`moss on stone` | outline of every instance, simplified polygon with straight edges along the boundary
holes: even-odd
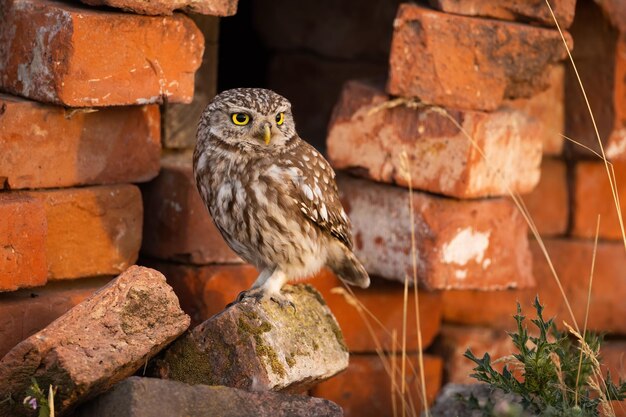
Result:
[[[281,377],[286,376],[286,372],[277,354],[273,348],[265,343],[262,334],[272,330],[272,325],[266,321],[261,321],[260,325],[255,326],[247,322],[243,318],[239,318],[238,323],[238,329],[240,333],[251,335],[255,341],[255,350],[258,356],[266,358],[270,367],[275,374]],[[243,313],[251,322],[258,321],[259,317],[255,312],[247,310],[243,310]]]
[[[214,371],[211,365],[210,359],[207,353],[200,350],[192,337],[186,336],[178,341],[167,353],[163,360],[169,377],[171,379],[191,384],[203,384],[214,385],[216,382],[214,378]]]

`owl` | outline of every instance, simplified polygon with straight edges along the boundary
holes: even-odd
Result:
[[[247,262],[255,266],[260,273],[250,289],[241,293],[238,299],[249,297],[259,299],[268,297],[282,306],[292,303],[280,290],[285,283],[312,276],[325,266],[329,267],[338,277],[349,284],[364,288],[369,287],[370,279],[365,269],[352,252],[353,244],[349,220],[339,200],[334,171],[322,155],[297,135],[289,100],[270,90],[257,88],[239,88],[222,92],[211,101],[203,112],[197,131],[197,142],[193,157],[194,174],[199,192],[211,215],[216,226],[231,249]]]

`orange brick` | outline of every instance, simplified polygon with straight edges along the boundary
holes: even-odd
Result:
[[[544,0],[461,0],[429,0],[430,5],[438,10],[450,13],[460,14],[472,16],[479,16],[507,20],[525,22],[537,22],[543,25],[550,26],[555,26],[554,20],[550,11],[546,5]],[[551,0],[550,4],[552,8],[559,25],[563,28],[569,27],[573,21],[575,8],[576,0]]]
[[[118,8],[140,14],[155,15],[171,15],[174,10],[182,10],[189,12],[219,16],[231,16],[236,13],[238,0],[202,0],[198,1],[186,0],[154,0],[149,2],[138,0],[81,0],[83,3],[96,6],[106,6]]]
[[[617,383],[620,379],[626,382],[626,341],[622,339],[616,340],[606,340],[602,343],[600,352],[601,362],[604,367],[603,371],[606,376],[606,370],[610,371],[613,382]]]
[[[42,203],[45,208],[47,223],[46,253],[49,279],[64,279],[102,275],[113,275],[124,271],[136,261],[141,241],[142,213],[141,196],[138,187],[130,185],[100,186],[51,190],[47,191],[31,191],[22,193]]]
[[[578,162],[575,169],[572,234],[579,237],[591,238],[595,237],[598,214],[600,218],[599,238],[621,240],[622,235],[616,208],[613,198],[606,168],[604,162]],[[626,217],[626,160],[613,163],[617,189],[622,215]]]
[[[160,147],[160,114],[157,106],[149,106],[101,109],[95,112],[72,112],[57,106],[45,105],[15,97],[0,95],[0,106],[2,110],[0,128],[0,178],[5,178],[5,187],[12,189],[65,187],[79,185],[146,181],[156,176],[159,169]]]
[[[461,384],[478,383],[477,379],[470,377],[476,364],[463,356],[469,348],[475,356],[482,358],[484,353],[488,353],[494,361],[517,352],[509,335],[504,330],[480,327],[470,327],[446,325],[442,328],[435,350],[444,360],[445,383],[457,383]],[[501,371],[505,362],[494,363],[494,368]],[[513,371],[510,366],[509,370]]]
[[[494,110],[501,105],[505,98],[527,97],[549,86],[549,67],[567,56],[558,31],[507,22],[442,13],[411,4],[401,4],[394,25],[394,32],[391,49],[389,79],[387,89],[390,94],[406,97],[417,97],[426,103],[455,108],[485,110]],[[571,47],[571,37],[566,34]]]
[[[181,307],[192,319],[192,327],[197,325],[223,310],[230,303],[234,301],[240,292],[249,288],[258,276],[256,269],[248,264],[232,265],[213,265],[200,267],[156,261],[143,261],[148,266],[158,270],[166,276],[168,284],[172,286],[179,299]]]
[[[207,209],[201,199],[196,187],[193,173],[191,152],[176,154],[165,156],[162,161],[162,170],[157,178],[143,187],[143,195],[146,214],[142,252],[150,257],[194,264],[229,263],[241,263],[241,259],[229,248],[214,224]]]
[[[336,403],[342,407],[345,417],[381,417],[394,415],[391,397],[391,379],[381,359],[375,355],[351,355],[348,369],[341,374],[316,386],[311,392],[313,396],[327,399]],[[432,404],[441,386],[442,374],[442,360],[436,356],[424,355],[424,370],[427,401]],[[407,359],[412,364],[412,368],[407,365],[407,389],[411,396],[413,405],[406,408],[413,409],[418,416],[422,410],[421,391],[419,387],[419,375],[412,371],[417,369],[417,354],[408,354]],[[397,380],[398,388],[401,380],[400,373],[401,356],[397,354],[396,358],[398,375]],[[396,395],[396,402],[397,411],[401,409],[400,395]]]
[[[10,293],[0,294],[0,358],[21,341],[42,329],[57,318],[82,301],[108,282],[112,278],[104,277],[85,279],[71,281],[50,283],[43,287],[18,291]]]
[[[427,108],[412,108],[406,104],[388,108],[380,107],[392,99],[374,84],[359,82],[349,82],[345,86],[333,113],[327,140],[329,158],[336,168],[349,169],[375,180],[407,186],[410,178],[414,188],[460,198],[468,198],[498,195],[506,195],[509,189],[522,193],[530,192],[538,183],[540,171],[542,126],[520,111],[505,109],[489,113],[474,111],[449,111],[449,116],[455,119],[472,138],[468,139],[445,115]],[[403,168],[403,154],[408,158],[408,173]],[[511,158],[510,154],[517,154],[517,158]]]
[[[599,0],[595,2],[601,7],[601,8],[606,18],[607,18],[611,21],[612,25],[619,29],[620,33],[626,33],[626,4],[621,0]]]
[[[204,45],[202,35],[191,19],[181,14],[168,17],[149,17],[83,7],[74,4],[43,0],[2,0],[3,24],[0,30],[0,67],[2,71],[0,86],[5,91],[41,101],[75,107],[105,106],[169,102],[190,102],[193,94],[194,73],[200,64]]]
[[[500,289],[512,287],[522,288],[534,285],[527,239],[527,226],[518,210],[509,199],[461,200],[449,199],[415,191],[413,195],[413,209],[417,258],[417,279],[428,289]],[[355,244],[355,252],[370,274],[402,282],[406,276],[413,277],[413,265],[411,253],[411,217],[408,191],[396,187],[340,176],[338,182],[342,200],[352,222]],[[376,219],[375,227],[371,219]]]
[[[503,291],[499,292],[479,291],[446,291],[442,293],[444,321],[453,323],[492,326],[509,329],[514,326],[513,316],[516,310],[516,302],[520,301],[523,310],[529,317],[534,315],[534,309],[530,306],[536,294],[545,307],[545,317],[555,316],[558,325],[565,321],[572,324],[572,320],[548,265],[537,243],[533,242],[531,248],[533,255],[533,272],[539,288],[520,291]],[[623,301],[626,297],[626,285],[623,284],[626,261],[623,244],[616,242],[599,242],[596,258],[588,326],[590,330],[622,334],[626,333],[626,322],[622,319],[626,314],[626,305]],[[546,246],[578,323],[582,326],[586,310],[589,278],[593,253],[593,241],[557,239],[545,239]]]
[[[610,24],[610,19],[626,21],[617,15],[621,6],[611,7],[615,9],[612,17],[607,18],[596,2],[578,1],[573,25],[570,30],[576,45],[572,52],[578,71],[589,101],[607,157],[613,160],[626,160],[626,88],[623,81],[626,76],[626,37]],[[580,89],[577,76],[568,64],[566,75],[566,132],[567,136],[600,153],[594,126],[588,112],[587,105]],[[568,146],[575,155],[595,157],[592,153],[580,146],[568,142]],[[618,3],[604,0],[604,4]],[[622,31],[626,31],[626,26],[622,26]]]
[[[540,134],[543,145],[543,154],[552,156],[561,155],[564,144],[564,139],[562,135],[565,131],[565,105],[564,96],[565,68],[563,64],[559,64],[552,67],[550,71],[550,85],[546,90],[535,94],[529,98],[521,98],[505,101],[504,106],[513,108],[524,112],[541,123],[542,129]]]
[[[521,196],[541,236],[554,236],[563,235],[567,232],[569,215],[569,209],[568,188],[566,167],[564,161],[555,159],[543,159],[541,167],[541,178],[537,187],[530,194]]]
[[[402,284],[392,282],[374,277],[371,286],[366,290],[353,288],[354,296],[374,318],[367,315],[363,317],[356,308],[348,303],[345,296],[341,294],[333,293],[332,289],[338,287],[345,287],[329,270],[324,270],[308,282],[320,291],[341,327],[345,340],[351,352],[375,352],[377,347],[374,338],[378,341],[385,351],[391,351],[393,347],[391,333],[395,330],[397,337],[396,350],[401,351],[402,330],[403,324],[404,288]],[[441,319],[441,303],[439,293],[420,290],[418,299],[419,305],[422,345],[424,349],[432,343],[439,330]],[[414,296],[413,289],[409,287],[409,293],[406,326],[407,330],[406,347],[408,351],[418,351]],[[369,332],[367,322],[373,330],[373,335]]]
[[[14,290],[18,288],[36,286],[45,284],[47,279],[47,268],[45,250],[47,227],[45,213],[43,205],[35,199],[25,196],[20,196],[13,193],[0,193],[0,291]]]

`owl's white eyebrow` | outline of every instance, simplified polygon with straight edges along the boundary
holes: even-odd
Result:
[[[243,107],[238,107],[234,106],[223,111],[228,114],[237,113],[244,113],[249,114],[251,110]]]

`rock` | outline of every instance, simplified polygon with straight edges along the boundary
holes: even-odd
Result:
[[[494,410],[494,417],[504,417],[513,415],[521,417],[537,417],[522,411],[521,398],[513,394],[506,394],[500,390],[494,389],[486,384],[473,384],[469,385],[455,384],[450,383],[444,386],[442,391],[436,401],[435,406],[430,409],[430,415],[433,417],[481,417],[485,414],[480,410],[472,410],[467,399],[473,396],[478,400],[480,405],[484,405],[489,398],[497,404]]]
[[[106,391],[117,382],[131,375],[142,366],[154,355],[188,328],[189,319],[179,307],[177,298],[161,274],[154,270],[133,266],[95,294],[72,309],[45,328],[14,347],[0,362],[0,392],[10,395],[16,403],[0,403],[0,416],[12,416],[29,415],[22,401],[33,377],[44,388],[50,384],[56,387],[55,407],[59,415],[68,412],[80,402]]]
[[[105,108],[90,112],[74,111],[57,106],[42,104],[16,97],[0,95],[0,177],[6,178],[4,188],[14,189],[33,188],[53,188],[86,185],[143,182],[152,179],[158,174],[161,149],[160,138],[160,113],[157,105]]]
[[[142,253],[154,258],[201,265],[207,264],[238,263],[243,261],[228,246],[213,222],[210,215],[199,194],[194,179],[192,163],[192,151],[166,155],[161,162],[162,168],[157,178],[141,187],[145,209],[144,238],[142,244]]]
[[[170,17],[133,15],[109,10],[84,7],[75,2],[70,3],[52,0],[0,0],[3,13],[3,24],[0,28],[0,90],[39,101],[72,107],[84,107],[143,104],[169,102],[190,102],[193,94],[194,74],[200,65],[204,44],[202,35],[191,19],[179,13]]]
[[[528,97],[547,88],[549,84],[550,67],[566,57],[567,53],[558,31],[508,22],[442,13],[408,3],[400,6],[394,25],[394,34],[391,47],[389,76],[387,90],[390,94],[405,97],[417,97],[426,103],[454,108],[492,111],[499,107],[505,98]],[[572,46],[571,36],[565,34],[568,44]]]
[[[373,84],[360,82],[349,82],[345,86],[331,118],[327,142],[329,158],[335,168],[352,170],[375,180],[407,187],[410,175],[413,188],[460,198],[470,198],[508,194],[508,190],[524,193],[530,192],[539,181],[542,141],[540,124],[518,110],[503,109],[488,113],[479,111],[443,110],[461,126],[465,134],[444,114],[429,108],[413,108],[407,104],[384,108],[392,99]],[[402,155],[407,157],[407,168],[403,169]]]
[[[532,23],[536,22],[542,25],[549,26],[556,26],[550,10],[547,6],[545,0],[429,0],[430,5],[435,9],[449,13],[453,13],[471,16],[478,16],[499,19]],[[551,0],[550,5],[561,28],[565,29],[570,26],[574,18],[576,0]]]
[[[183,10],[187,12],[197,13],[216,16],[231,16],[236,14],[238,0],[152,0],[148,1],[144,0],[80,0],[84,3],[94,6],[106,6],[123,9],[130,12],[149,15],[171,15],[176,10]]]
[[[252,299],[246,299],[232,306],[196,327],[170,347],[160,359],[156,360],[154,371],[160,377],[193,384],[223,385],[246,390],[261,391],[269,390],[299,392],[333,376],[348,366],[348,351],[338,324],[319,293],[308,285],[284,286],[282,292],[289,295],[296,307],[279,307],[274,301],[266,300],[260,303]]]
[[[189,385],[179,382],[149,378],[131,377],[119,383],[110,391],[98,397],[79,408],[74,417],[106,417],[113,416],[136,417],[204,417],[208,416],[217,417],[340,417],[343,415],[340,407],[330,401],[301,395],[293,395],[268,392],[250,392],[221,386]]]
[[[44,205],[36,199],[14,193],[0,193],[0,291],[9,291],[24,287],[31,287],[46,284],[48,271],[46,260],[45,248],[47,233],[47,225]]]
[[[522,288],[534,285],[530,252],[528,248],[527,225],[517,207],[507,198],[472,200],[457,200],[415,191],[412,196],[415,236],[416,264],[417,281],[427,289],[468,289],[491,290],[515,287]],[[410,198],[408,190],[340,175],[337,181],[342,201],[351,220],[355,244],[354,251],[370,274],[397,281],[404,282],[406,277],[413,281]]]

